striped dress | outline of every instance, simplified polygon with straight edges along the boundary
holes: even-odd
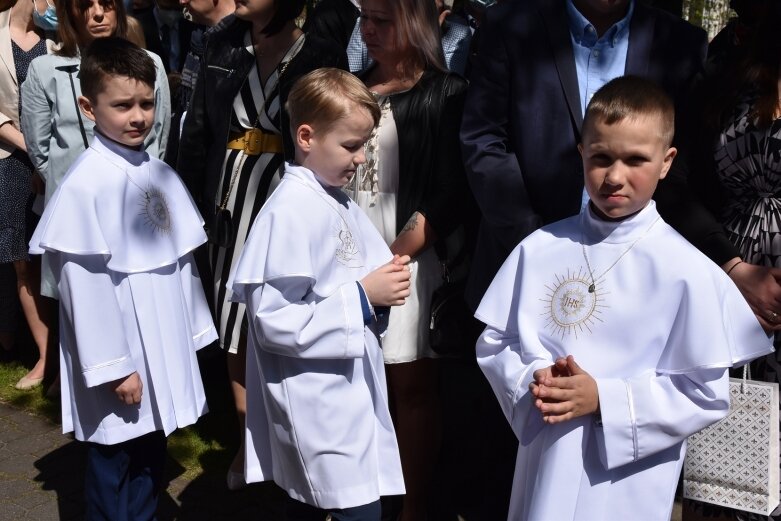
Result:
[[[225,285],[234,263],[238,261],[251,226],[265,201],[279,183],[284,161],[282,153],[262,153],[256,156],[246,155],[243,151],[227,149],[224,160],[216,205],[221,205],[230,191],[226,207],[230,211],[236,239],[233,247],[225,248],[209,244],[209,255],[214,281],[215,308],[218,324],[220,346],[232,353],[236,353],[242,331],[246,332],[247,324],[244,305],[229,301]],[[230,129],[231,133],[244,131],[256,127],[267,133],[281,134],[280,125],[281,109],[280,102],[279,77],[288,62],[294,58],[304,43],[303,34],[290,48],[275,71],[266,79],[265,84],[261,82],[257,67],[253,66],[233,103]],[[248,51],[254,54],[250,33],[245,34],[245,45]],[[234,173],[236,177],[232,191],[230,187]]]

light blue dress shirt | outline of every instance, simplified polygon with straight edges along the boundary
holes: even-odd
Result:
[[[584,116],[586,107],[591,98],[597,90],[611,80],[624,75],[629,41],[629,26],[634,9],[634,0],[630,0],[626,16],[608,29],[602,36],[598,37],[596,29],[575,7],[572,0],[567,0],[566,5],[577,73],[581,111]],[[581,207],[585,207],[589,199],[584,188]]]

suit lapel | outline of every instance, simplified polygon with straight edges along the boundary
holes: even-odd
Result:
[[[647,77],[651,56],[650,56],[653,45],[653,39],[655,20],[655,15],[653,11],[645,6],[641,3],[636,1],[634,7],[634,11],[630,24],[629,40],[627,52],[627,59],[625,69],[625,74]]]
[[[579,97],[579,90],[576,66],[572,46],[565,4],[563,0],[540,0],[537,5],[544,22],[552,50],[560,82],[576,129],[581,129],[583,118]]]

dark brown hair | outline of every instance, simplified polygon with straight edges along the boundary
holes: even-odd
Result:
[[[17,0],[0,0],[0,12],[2,12],[12,8],[17,2]]]
[[[275,13],[272,19],[264,28],[262,32],[267,35],[273,35],[279,32],[288,22],[297,18],[302,12],[305,6],[306,0],[274,0],[274,5]]]
[[[148,85],[154,89],[156,74],[156,69],[154,61],[143,49],[125,39],[116,37],[97,38],[84,50],[81,62],[79,77],[82,94],[94,103],[98,94],[103,91],[105,79],[110,76],[120,76],[129,78]]]
[[[55,53],[60,56],[71,57],[78,56],[80,47],[87,43],[79,41],[79,32],[77,28],[85,25],[84,15],[91,4],[91,0],[56,0],[56,7],[58,23],[58,36],[62,45]],[[125,38],[127,34],[127,20],[123,0],[100,0],[100,4],[106,9],[115,11],[117,27],[112,36]]]
[[[658,130],[659,136],[664,142],[666,147],[670,146],[674,137],[675,113],[673,102],[661,87],[649,80],[635,76],[623,76],[612,80],[599,89],[594,95],[587,106],[583,124],[583,134],[592,120],[601,121],[608,125],[620,122],[627,119],[632,120],[650,116],[658,116],[661,124]]]

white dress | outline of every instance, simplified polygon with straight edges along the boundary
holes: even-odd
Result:
[[[380,96],[378,100],[382,110],[382,115],[378,126],[366,147],[367,163],[359,168],[359,174],[350,192],[357,204],[364,210],[389,247],[397,237],[396,202],[399,184],[399,155],[397,128],[391,109],[390,97]],[[442,284],[441,269],[434,248],[428,248],[410,262],[411,276],[411,292],[404,305],[392,307],[387,333],[383,338],[383,354],[385,363],[404,363],[427,357],[437,357],[429,345],[429,323],[431,295]]]
[[[127,149],[97,134],[88,149],[79,157],[51,199],[30,242],[31,254],[42,254],[51,261],[60,293],[60,330],[63,432],[75,431],[76,439],[104,444],[116,444],[159,429],[167,435],[176,428],[194,423],[207,409],[195,351],[213,341],[217,337],[191,252],[206,240],[202,220],[177,174],[161,161],[149,158],[146,152]],[[143,398],[138,405],[123,405],[107,383],[127,376],[137,371],[143,384]]]
[[[363,212],[340,189],[324,188],[309,169],[288,164],[282,181],[258,214],[235,270],[227,284],[234,300],[247,304],[249,323],[247,371],[246,459],[245,476],[248,483],[272,479],[294,499],[321,508],[349,508],[374,502],[381,496],[405,493],[395,432],[388,409],[386,384],[379,335],[384,326],[376,320],[365,326],[357,280],[392,259],[390,251]]]
[[[771,352],[771,343],[733,282],[717,267],[661,220],[652,202],[638,214],[619,223],[598,220],[588,208],[579,215],[545,227],[529,236],[514,250],[500,270],[480,304],[475,316],[488,325],[477,345],[478,362],[492,386],[502,408],[520,442],[518,451],[509,520],[669,519],[688,436],[725,416],[729,406],[727,368]],[[558,424],[544,424],[528,390],[534,371],[549,366],[556,358],[571,355],[597,381],[602,425],[591,415]]]

